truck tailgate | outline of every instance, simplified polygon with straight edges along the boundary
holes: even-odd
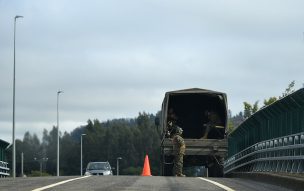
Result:
[[[185,155],[213,155],[217,156],[226,157],[228,147],[227,144],[227,139],[185,139],[186,148],[186,152]],[[165,139],[162,145],[164,152],[165,155],[172,155],[173,153],[173,148],[172,141],[169,139]]]

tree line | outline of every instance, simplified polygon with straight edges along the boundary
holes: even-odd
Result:
[[[283,98],[287,96],[295,91],[295,82],[294,80],[290,82],[285,90],[282,94],[282,95],[277,97],[275,96],[269,97],[268,99],[264,99],[263,104],[261,108],[259,106],[259,100],[255,101],[252,105],[248,102],[243,102],[244,110],[233,116],[232,115],[230,109],[228,112],[228,133],[232,131],[236,128],[244,121],[256,112],[265,107],[270,105],[278,100]]]
[[[97,120],[88,120],[86,125],[74,129],[71,133],[65,132],[60,136],[60,175],[80,175],[80,138],[82,134],[86,134],[83,138],[83,167],[85,168],[88,162],[93,161],[109,161],[112,167],[116,168],[117,157],[123,158],[119,162],[120,174],[125,175],[139,175],[142,171],[145,155],[149,155],[151,172],[154,175],[159,175],[160,171],[160,139],[156,127],[154,123],[155,119],[155,115],[143,112],[133,119],[115,119],[104,122]],[[41,142],[36,134],[32,134],[28,132],[25,133],[23,140],[16,139],[16,174],[20,176],[21,172],[21,153],[23,153],[23,164],[24,174],[28,176],[39,176],[42,169],[42,175],[56,175],[57,171],[57,128],[53,127],[50,131],[44,130]],[[11,161],[11,149],[7,155],[8,161]],[[117,170],[113,170],[114,175]]]

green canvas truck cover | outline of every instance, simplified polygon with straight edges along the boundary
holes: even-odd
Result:
[[[208,122],[208,118],[205,112],[214,112],[220,117],[221,124],[224,128],[215,129],[211,130],[208,136],[209,139],[223,139],[225,135],[226,131],[227,123],[227,97],[225,93],[210,90],[195,88],[186,89],[174,91],[170,91],[166,93],[162,105],[162,125],[163,133],[165,133],[167,126],[167,117],[169,109],[173,109],[176,114],[178,118],[178,124],[184,131],[184,138],[194,139],[198,139],[202,137],[204,133],[205,129],[204,124]]]

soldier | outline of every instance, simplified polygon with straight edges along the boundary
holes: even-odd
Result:
[[[177,125],[176,126],[177,120],[178,119],[175,113],[173,108],[170,108],[168,111],[167,124],[167,128],[166,137],[171,137],[175,133]]]
[[[174,135],[172,140],[173,144],[174,161],[173,174],[174,176],[185,177],[185,176],[186,175],[182,174],[183,164],[183,157],[185,154],[185,150],[186,146],[185,145],[183,137],[182,139],[182,135],[183,131],[182,128],[178,127],[176,127],[176,132]]]
[[[175,113],[174,109],[172,108],[171,107],[168,111],[168,115],[167,120],[169,122],[171,122],[175,124],[176,123],[178,118],[176,114]]]
[[[216,112],[212,111],[207,111],[206,110],[205,115],[207,115],[208,122],[205,125],[204,123],[205,131],[203,137],[200,139],[207,139],[208,137],[209,131],[210,133],[211,128],[224,128],[224,126],[222,126],[222,124],[221,120],[219,116]]]

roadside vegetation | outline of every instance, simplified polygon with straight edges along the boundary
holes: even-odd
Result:
[[[105,122],[101,122],[96,119],[87,121],[87,125],[74,129],[71,133],[65,132],[61,135],[60,142],[60,175],[80,175],[80,140],[81,134],[86,134],[83,138],[83,167],[84,169],[89,161],[109,161],[112,167],[116,168],[116,161],[117,157],[123,157],[119,162],[120,170],[120,174],[125,175],[137,175],[141,174],[144,161],[145,155],[148,154],[150,161],[151,170],[153,175],[159,175],[160,168],[159,164],[160,158],[160,139],[154,124],[155,116],[144,112],[133,119],[119,119],[109,120]],[[29,132],[25,133],[23,140],[16,140],[16,171],[20,176],[21,168],[21,153],[24,152],[24,174],[28,176],[40,176],[40,164],[39,160],[43,158],[48,158],[41,163],[41,170],[43,175],[56,175],[57,163],[57,130],[54,126],[51,131],[44,130],[42,141],[40,141],[37,135]],[[8,161],[11,161],[11,154],[8,152]],[[116,169],[112,171],[116,175]]]

